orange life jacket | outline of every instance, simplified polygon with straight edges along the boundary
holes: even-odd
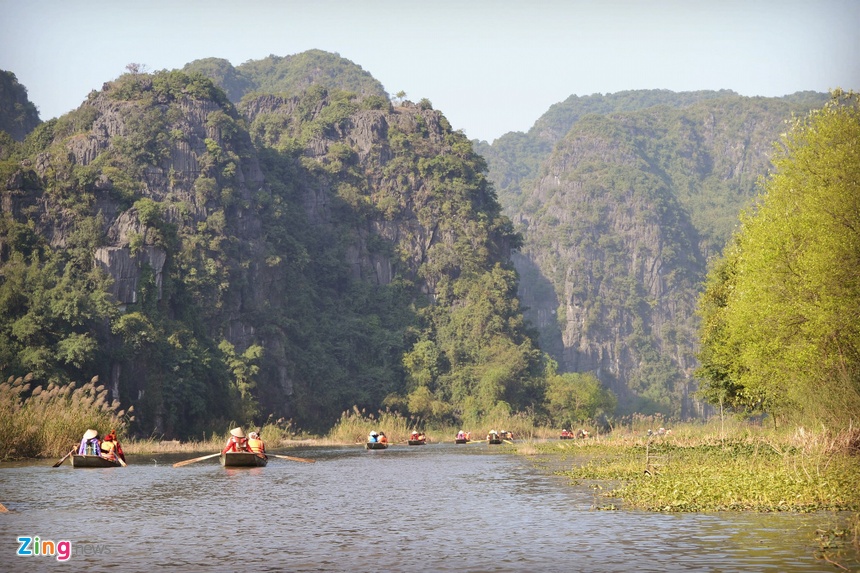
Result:
[[[265,453],[264,442],[260,439],[255,439],[251,438],[253,439],[248,439],[247,444],[250,450],[251,451],[257,453]]]

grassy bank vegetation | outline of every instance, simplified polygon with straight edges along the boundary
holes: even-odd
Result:
[[[577,482],[584,480],[607,480],[613,484],[606,490],[606,497],[622,498],[628,507],[656,511],[709,511],[732,510],[773,511],[860,510],[860,429],[831,434],[825,430],[813,431],[802,428],[780,432],[736,422],[726,429],[716,425],[683,425],[670,429],[669,434],[617,433],[596,438],[534,444],[528,451],[559,456],[567,467],[560,472]]]

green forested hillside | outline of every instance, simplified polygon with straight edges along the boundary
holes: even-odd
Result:
[[[519,241],[485,177],[485,162],[427,101],[394,107],[377,93],[367,97],[316,83],[247,94],[238,110],[210,80],[199,74],[164,70],[153,74],[129,73],[109,83],[72,113],[41,125],[0,164],[0,176],[5,181],[0,222],[0,358],[4,375],[32,373],[37,381],[61,384],[98,375],[114,397],[136,408],[135,431],[185,437],[224,427],[230,420],[259,424],[270,416],[287,417],[302,428],[325,430],[353,405],[374,410],[386,404],[425,419],[447,420],[539,406],[544,362],[523,324],[509,254]]]

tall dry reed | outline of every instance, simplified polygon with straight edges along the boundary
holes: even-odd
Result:
[[[351,410],[344,411],[339,420],[328,436],[332,441],[343,443],[362,443],[366,442],[368,435],[371,431],[384,432],[390,443],[404,442],[408,439],[411,432],[417,425],[415,419],[410,420],[397,412],[393,412],[387,409],[378,411],[376,415],[354,405]]]
[[[104,434],[113,428],[120,437],[128,423],[133,420],[132,407],[126,412],[122,410],[118,401],[108,402],[108,391],[98,383],[98,377],[93,377],[91,381],[80,386],[73,383],[62,385],[51,383],[46,387],[39,385],[31,386],[32,374],[24,377],[11,377],[0,386],[0,434],[8,441],[1,455],[4,460],[21,458],[63,455],[78,444],[84,432],[91,428]]]

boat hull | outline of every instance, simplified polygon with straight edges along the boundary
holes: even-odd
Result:
[[[73,455],[72,460],[72,466],[76,468],[100,468],[121,467],[121,464],[117,461],[107,459],[94,455]]]
[[[500,439],[490,439],[489,438],[488,443],[492,445],[497,445],[502,444],[502,440]]]
[[[410,440],[412,439],[408,440],[408,445],[414,446],[419,445],[425,445],[426,441],[424,440]]]
[[[455,444],[464,444],[468,443],[468,440],[466,439],[455,439]]]
[[[261,456],[250,452],[228,452],[220,454],[220,464],[225,467],[266,467],[268,460],[265,456]]]
[[[389,448],[387,443],[375,442],[367,442],[366,445],[366,449],[369,450],[381,450]]]

